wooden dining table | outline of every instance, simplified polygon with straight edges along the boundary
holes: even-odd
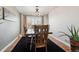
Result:
[[[34,30],[35,29],[28,29],[26,33],[27,36],[30,37],[31,37],[30,44],[30,52],[32,48],[33,39],[35,36],[36,35],[39,33],[35,33]],[[52,34],[52,32],[48,32],[48,34]]]

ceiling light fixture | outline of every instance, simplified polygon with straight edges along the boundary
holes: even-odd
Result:
[[[35,13],[36,17],[37,16],[41,15],[39,13],[39,6],[36,6]]]

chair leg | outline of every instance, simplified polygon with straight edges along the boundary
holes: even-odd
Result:
[[[46,47],[46,53],[47,51],[47,45]]]
[[[36,51],[36,45],[35,47],[35,53]]]
[[[33,37],[31,38],[30,47],[30,52],[32,48],[32,43]]]
[[[32,42],[30,45],[30,52],[32,48]]]
[[[35,45],[35,53],[36,51],[36,44]],[[36,39],[35,42],[36,43]]]

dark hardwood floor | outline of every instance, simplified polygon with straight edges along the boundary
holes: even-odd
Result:
[[[35,51],[34,46],[33,44],[31,51],[30,50],[30,46],[29,48],[30,42],[30,38],[28,37],[22,37],[21,40],[20,40],[12,51],[12,52],[34,52]],[[65,52],[65,51],[52,42],[48,39],[48,43],[47,47],[48,51],[46,52]],[[45,48],[41,48],[36,50],[38,51],[36,52],[45,52]]]

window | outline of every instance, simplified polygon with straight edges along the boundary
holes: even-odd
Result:
[[[42,23],[42,17],[40,15],[39,17],[35,16],[27,16],[27,24],[28,22],[31,23],[33,25],[43,24]]]

